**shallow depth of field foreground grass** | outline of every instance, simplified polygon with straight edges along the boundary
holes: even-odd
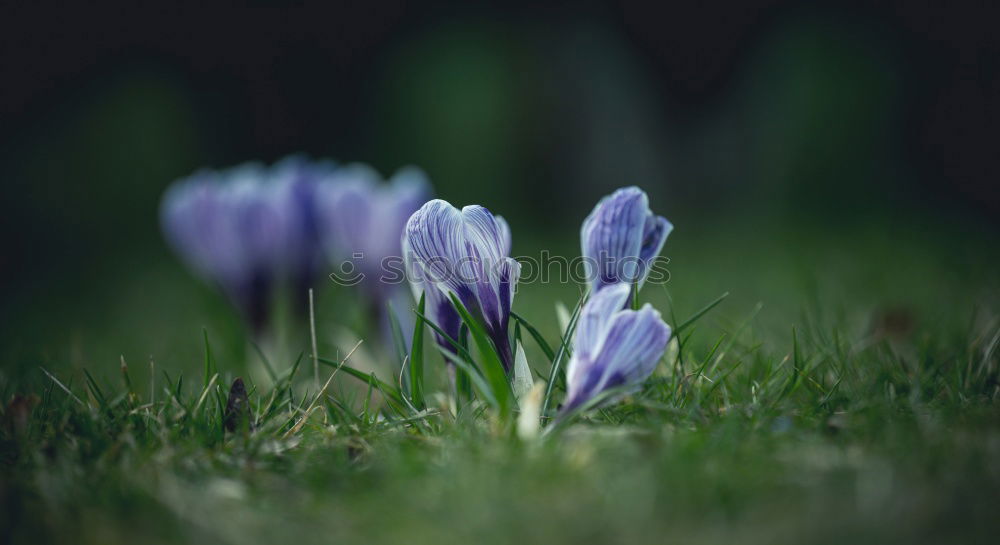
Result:
[[[319,396],[307,337],[301,337],[299,364],[275,360],[276,385],[252,384],[245,365],[208,326],[208,355],[194,325],[140,334],[172,339],[198,358],[156,357],[152,375],[147,361],[130,358],[125,373],[117,361],[38,360],[2,378],[3,414],[0,430],[0,534],[3,542],[148,543],[494,543],[869,543],[991,543],[1000,528],[1000,325],[995,266],[984,242],[952,243],[948,234],[914,248],[889,235],[847,234],[837,240],[773,241],[773,247],[746,244],[737,233],[691,241],[680,230],[664,252],[672,258],[670,298],[661,286],[646,286],[640,298],[657,306],[675,329],[725,290],[733,294],[685,327],[645,388],[619,403],[586,414],[552,434],[524,442],[516,437],[516,414],[505,424],[481,401],[452,415],[440,394],[442,360],[426,334],[427,410],[393,404],[342,369]],[[536,326],[551,347],[560,346],[553,304],[559,298],[572,310],[575,286],[524,286],[513,309]],[[338,312],[321,304],[318,321],[322,384],[350,348],[329,340]],[[224,420],[229,387],[238,375],[246,379],[253,424],[227,433]],[[133,303],[137,322],[151,309],[171,308],[164,299],[195,290],[180,276],[163,282],[161,293]],[[547,358],[526,330],[521,330],[529,361],[540,375],[547,376]],[[134,343],[107,334],[106,345]],[[115,289],[138,293],[125,282]]]

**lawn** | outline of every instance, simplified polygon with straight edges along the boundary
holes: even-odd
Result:
[[[398,380],[395,358],[360,328],[356,301],[344,287],[317,293],[316,321],[320,380],[316,381],[307,323],[289,324],[285,354],[270,361],[276,380],[263,379],[261,359],[244,341],[239,325],[219,297],[192,279],[164,255],[97,270],[86,293],[57,288],[42,299],[13,294],[24,318],[4,332],[3,415],[0,430],[0,534],[4,543],[153,543],[608,543],[992,543],[1000,527],[1000,292],[995,241],[969,227],[899,222],[791,228],[758,224],[685,232],[682,225],[668,242],[671,281],[645,287],[639,298],[661,310],[677,339],[643,389],[534,438],[519,438],[516,412],[506,418],[480,399],[453,412],[445,397],[444,365],[427,332],[423,355],[427,378],[426,409],[392,400]],[[522,285],[513,309],[535,327],[551,348],[561,346],[555,302],[573,311],[578,285]],[[230,387],[238,376],[247,382],[248,422],[225,429]],[[530,366],[546,378],[551,364],[526,327],[519,328]],[[549,246],[573,256],[574,241],[515,240],[515,253],[530,254]],[[361,380],[372,370],[384,384]],[[346,360],[356,337],[366,341]],[[556,384],[553,404],[564,395]]]

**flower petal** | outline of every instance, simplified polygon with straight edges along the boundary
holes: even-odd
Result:
[[[622,282],[632,283],[639,279],[638,259],[646,216],[650,214],[648,207],[648,200],[644,192],[635,187],[626,187],[618,190],[601,200],[585,220],[581,230],[581,238],[582,250],[589,279],[594,290],[613,283]]]
[[[503,227],[486,208],[475,205],[466,206],[460,211],[443,200],[431,200],[412,215],[407,223],[403,240],[407,247],[409,268],[423,274],[422,289],[426,291],[433,285],[445,292],[455,294],[475,318],[481,321],[489,333],[506,368],[510,368],[513,358],[507,337],[507,329],[513,295],[520,272],[520,264],[506,256]]]
[[[614,284],[591,295],[581,312],[574,337],[574,353],[578,353],[588,358],[596,354],[599,350],[615,312],[620,310],[626,306],[631,291],[628,284]]]
[[[464,233],[464,220],[461,212],[445,201],[437,198],[426,203],[409,218],[405,230],[413,260],[419,262],[420,269],[424,274],[423,283],[435,285],[445,291],[454,293],[467,305],[471,303],[474,296],[463,280],[464,270],[459,272],[458,267],[466,264],[466,245]]]
[[[636,384],[646,379],[654,370],[668,343],[671,332],[669,327],[662,319],[659,312],[654,309],[648,303],[638,311],[619,311],[609,328],[600,352],[595,359],[601,362],[604,368],[602,389],[628,384]]]
[[[665,242],[674,227],[665,217],[649,215],[647,216],[643,232],[642,242],[639,255],[641,269],[639,281],[639,288],[641,288],[653,264],[653,262],[660,253]]]
[[[569,386],[564,410],[569,410],[585,402],[605,390],[620,386],[637,386],[651,374],[662,356],[670,336],[670,329],[655,310],[648,304],[638,311],[626,310],[613,311],[627,296],[630,290],[628,285],[618,284],[599,291],[585,306],[574,343],[576,349],[567,368],[567,381]]]
[[[426,281],[427,272],[412,248],[407,231],[404,230],[401,243],[406,270],[406,274],[411,286],[415,300],[419,300],[421,295],[425,293],[425,316],[453,339],[457,341],[461,330],[461,320],[446,292],[442,290],[434,283]],[[436,331],[434,333],[438,345],[454,353],[457,349]]]
[[[503,217],[499,215],[495,215],[494,218],[500,231],[502,246],[502,254],[506,256],[510,256],[512,247],[512,239],[509,225]]]

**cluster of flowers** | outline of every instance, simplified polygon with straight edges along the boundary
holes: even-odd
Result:
[[[631,298],[642,286],[652,261],[659,253],[672,228],[669,221],[650,212],[647,195],[636,187],[622,188],[601,200],[584,222],[581,231],[581,246],[586,265],[600,269],[588,271],[591,295],[582,308],[573,340],[573,351],[567,370],[568,394],[562,410],[571,411],[609,389],[638,387],[653,372],[670,339],[671,329],[648,303],[638,310],[629,309]],[[407,222],[402,238],[404,256],[415,295],[424,294],[428,318],[452,339],[459,339],[461,319],[449,298],[456,297],[486,329],[509,375],[513,364],[507,329],[520,266],[510,255],[511,237],[507,222],[480,206],[466,206],[460,210],[438,198],[423,205]],[[448,339],[438,334],[437,341],[444,349],[455,351]]]
[[[459,301],[488,334],[505,369],[511,375],[514,361],[507,330],[521,265],[511,257],[511,231],[506,221],[478,204],[458,209],[444,200],[430,199],[430,186],[422,172],[411,167],[400,170],[385,184],[374,170],[362,165],[339,166],[292,157],[270,166],[248,164],[221,171],[205,170],[174,183],[162,200],[161,221],[168,242],[197,274],[220,287],[256,331],[267,326],[270,302],[278,286],[287,285],[300,298],[328,264],[354,261],[362,279],[361,287],[381,315],[387,302],[401,296],[398,283],[383,282],[383,260],[402,254],[406,275],[417,299],[424,296],[426,317],[436,325],[436,341],[443,349],[455,352],[454,341],[462,342],[462,321],[452,299]],[[637,387],[653,372],[672,334],[658,312],[648,304],[635,311],[630,307],[673,226],[650,211],[646,194],[635,187],[622,188],[601,200],[582,224],[581,245],[588,269],[589,295],[580,312],[567,371],[568,392],[563,411],[572,410],[610,389]]]
[[[293,293],[297,309],[303,312],[308,291],[332,263],[350,262],[371,280],[359,284],[379,316],[384,316],[387,302],[406,294],[399,286],[377,282],[376,268],[383,258],[399,254],[399,235],[408,217],[433,195],[425,174],[412,166],[401,169],[385,184],[378,173],[366,165],[341,165],[291,156],[270,166],[252,163],[221,170],[202,170],[171,185],[161,203],[161,225],[168,243],[197,275],[217,286],[241,312],[256,335],[268,328],[276,292],[283,287]]]

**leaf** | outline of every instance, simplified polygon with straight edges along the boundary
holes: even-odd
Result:
[[[540,415],[542,399],[544,394],[544,383],[538,382],[524,395],[521,401],[516,430],[519,437],[523,440],[530,440],[536,438],[539,432]]]
[[[527,362],[526,355],[520,342],[517,342],[514,363],[514,375],[512,383],[512,389],[516,399],[520,400],[533,386],[532,372],[530,367]]]
[[[416,313],[418,317],[424,321],[424,323],[430,327],[450,344],[465,358],[471,362],[471,355],[468,351],[466,346],[450,336],[445,332],[431,320],[426,317],[424,313],[418,311]],[[464,323],[461,328],[459,336],[460,339],[464,338],[467,329]]]
[[[554,359],[554,352],[535,327],[531,325],[528,321],[519,315],[511,311],[511,317],[514,318],[518,325],[523,325],[528,331],[535,341],[545,354],[550,362]]]
[[[552,424],[545,429],[544,436],[549,436],[561,430],[576,417],[592,409],[596,408],[621,396],[629,393],[631,389],[629,386],[620,386],[603,391],[570,411],[560,413],[555,419]]]
[[[410,366],[410,397],[413,403],[419,410],[425,406],[423,389],[424,375],[423,346],[424,342],[424,321],[422,317],[425,309],[425,294],[421,294],[417,309],[417,316],[412,337],[409,362]]]
[[[558,324],[561,332],[567,329],[571,316],[569,311],[562,301],[557,301],[555,304],[555,310]]]
[[[447,350],[439,346],[438,349],[446,359],[452,362],[457,368],[457,377],[465,377],[464,379],[468,385],[459,388],[468,388],[470,393],[466,394],[466,398],[471,397],[471,388],[474,387],[488,404],[494,408],[499,409],[499,405],[495,397],[492,392],[490,385],[478,370],[474,368],[466,361]]]
[[[457,401],[462,399],[472,401],[472,386],[468,373],[460,368],[456,373],[456,389]],[[461,351],[465,356],[467,364],[481,374],[471,357],[468,347],[468,327],[465,323],[461,323],[458,339],[460,343],[459,347]]]
[[[102,410],[106,408],[106,399],[102,391],[90,373],[84,367],[83,371],[91,394]]]
[[[634,386],[623,385],[602,391],[590,399],[571,410],[560,412],[553,421],[551,425],[547,427],[543,433],[543,437],[560,431],[570,422],[578,416],[591,410],[619,401],[625,396],[635,391]]]
[[[45,375],[49,378],[75,401],[81,405],[86,407],[87,405],[74,394],[71,389],[58,380],[55,376],[50,373],[45,369],[41,367],[39,367]]]
[[[207,333],[207,329],[203,327],[203,335],[205,350],[204,375],[204,387],[207,388],[210,379],[213,374],[213,360]]]
[[[510,414],[511,406],[510,400],[511,394],[510,388],[506,373],[495,348],[482,327],[471,315],[454,294],[450,294],[453,305],[469,329],[470,334],[477,347],[481,357],[484,361],[482,367],[491,391],[497,402],[497,406],[502,418]]]
[[[691,325],[702,316],[711,310],[729,296],[729,292],[725,292],[713,301],[694,314],[694,315],[678,326],[672,331],[673,335],[677,335],[686,328]]]
[[[397,355],[397,359],[400,371],[404,367],[407,354],[405,343],[400,325],[393,307],[391,301],[386,303],[388,316],[390,323],[390,327],[392,334],[394,347]]]
[[[393,400],[400,404],[404,404],[402,396],[396,387],[377,378],[374,373],[366,373],[341,362],[319,357],[317,362],[333,367],[337,368],[363,382],[375,385]]]
[[[561,340],[559,350],[553,359],[542,405],[541,414],[545,415],[550,404],[553,390],[560,368],[561,361],[567,350],[583,305],[588,297],[585,293],[578,301],[570,320]]]
[[[478,370],[468,350],[466,341],[468,328],[465,323],[462,322],[458,337],[462,342],[453,338],[445,332],[431,320],[427,318],[423,312],[415,311],[418,317],[451,345],[467,365],[463,367],[458,367],[455,376],[456,401],[467,400],[471,400],[472,388],[468,377],[463,369],[470,367]],[[446,360],[451,361],[454,359],[445,354]]]
[[[277,375],[269,360],[260,347],[257,342],[251,340],[250,343],[259,357],[272,383],[277,383],[278,379]]]

